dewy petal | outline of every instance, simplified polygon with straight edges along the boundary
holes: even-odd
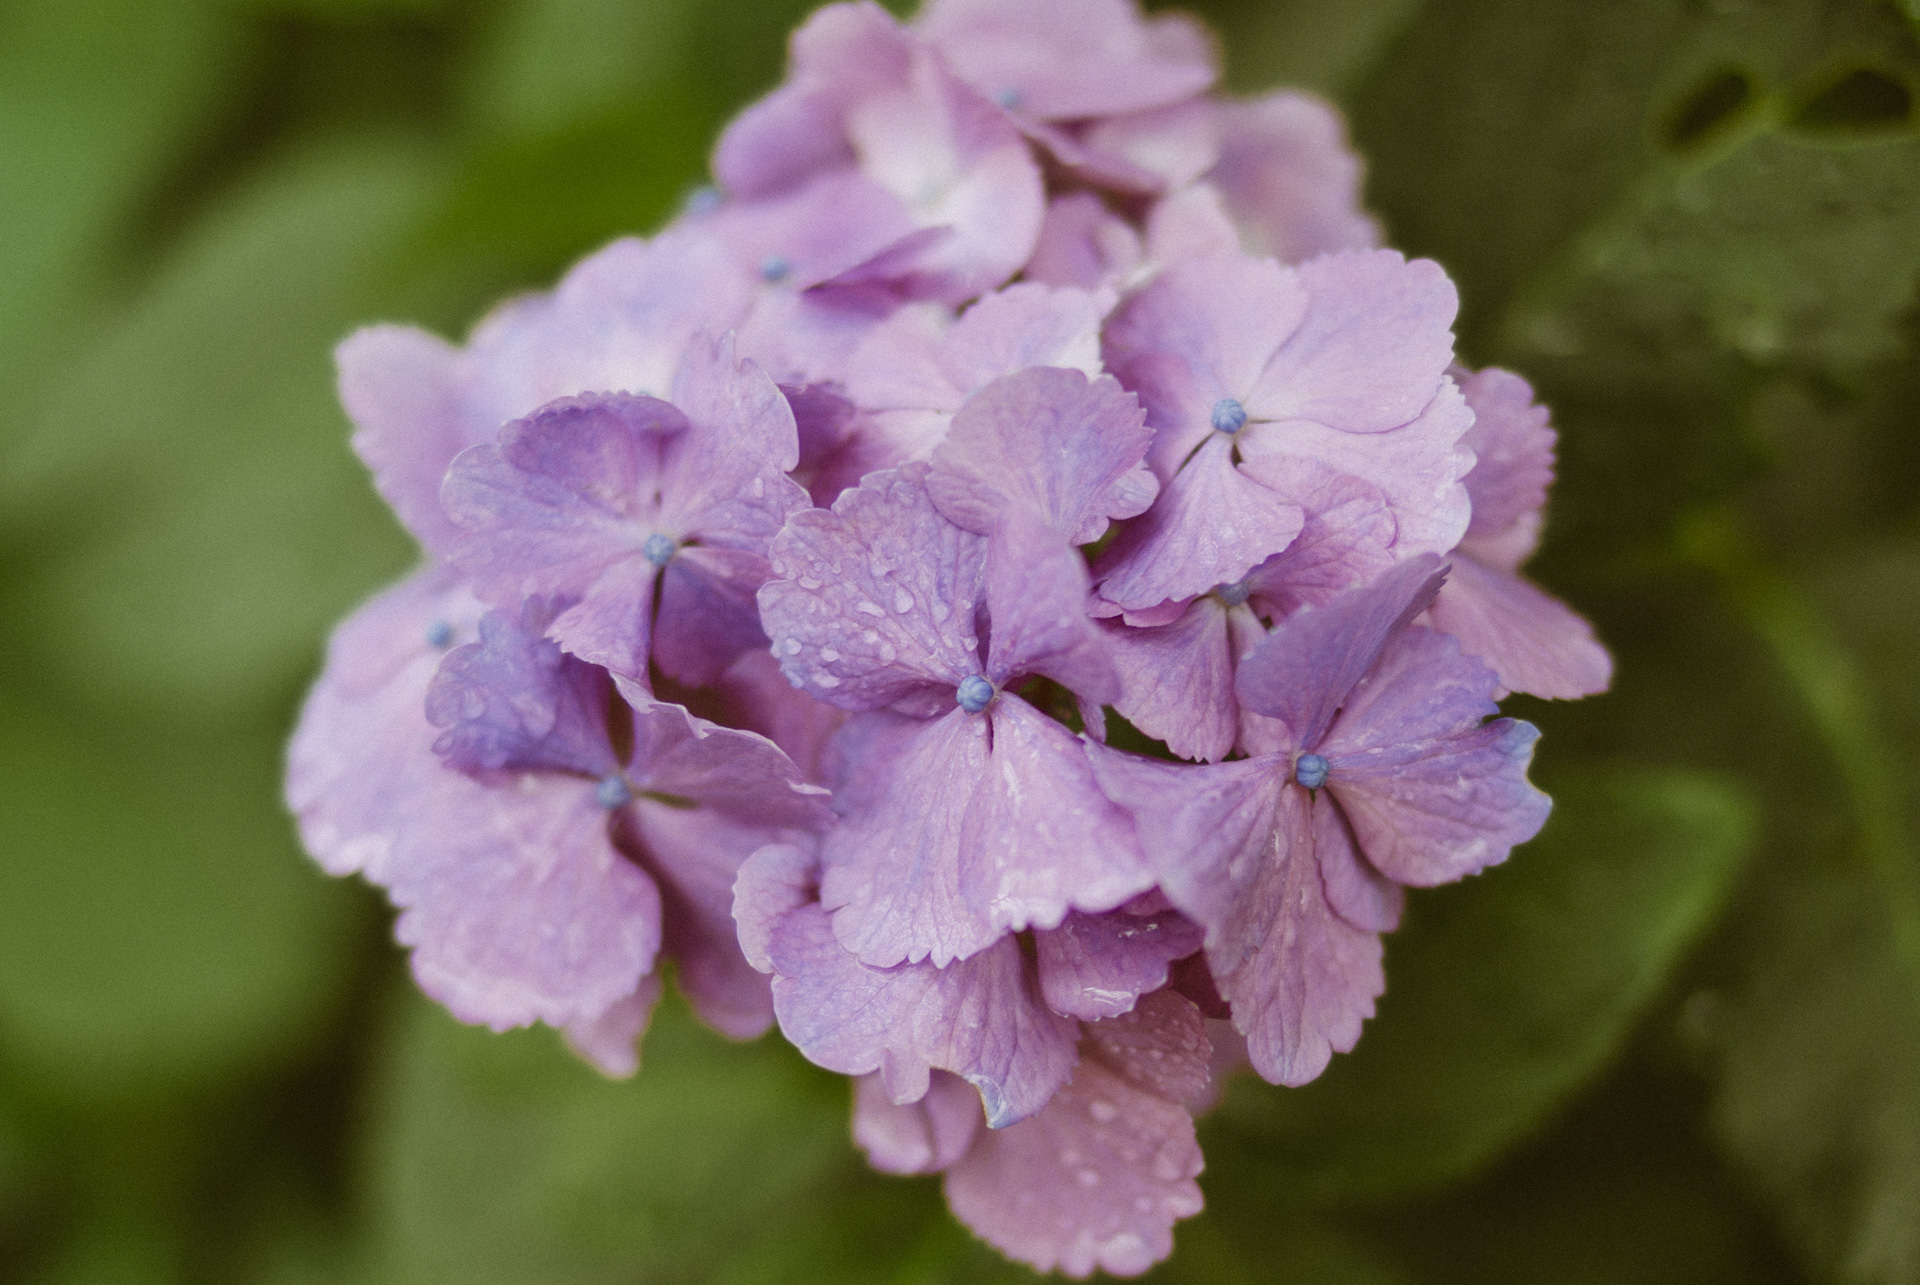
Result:
[[[451,461],[461,451],[481,440],[463,413],[459,351],[437,337],[410,327],[386,325],[362,328],[340,344],[335,353],[340,399],[355,427],[353,448],[373,474],[375,487],[422,546],[435,556],[445,557],[458,535],[439,503],[441,482]]]
[[[743,654],[716,682],[708,694],[714,721],[765,736],[785,752],[800,771],[802,779],[819,785],[826,781],[823,753],[826,743],[847,717],[846,711],[817,700],[788,684],[772,654],[764,649]]]
[[[663,989],[659,975],[651,975],[643,980],[634,994],[617,1002],[596,1018],[577,1020],[566,1027],[565,1036],[570,1047],[608,1076],[619,1078],[631,1077],[639,1068],[639,1044]]]
[[[1378,935],[1355,927],[1330,905],[1311,810],[1329,805],[1289,782],[1290,756],[1263,757],[1203,767],[1177,767],[1092,748],[1096,768],[1110,796],[1124,800],[1140,829],[1142,848],[1156,859],[1161,886],[1173,903],[1205,926],[1207,960],[1220,993],[1231,1006],[1235,1027],[1246,1036],[1254,1069],[1271,1082],[1299,1086],[1317,1077],[1335,1052],[1351,1050],[1384,985]]]
[[[1178,16],[1144,19],[1128,0],[1057,0],[1041,6],[1011,0],[935,0],[926,7],[915,26],[975,89],[989,98],[1012,104],[1011,109],[1040,120],[1074,120],[1171,104],[1205,92],[1217,76],[1209,43],[1188,18]]]
[[[1036,959],[1043,997],[1056,1012],[1090,1021],[1132,1012],[1140,996],[1165,986],[1171,961],[1193,954],[1201,947],[1202,931],[1174,909],[1143,917],[1122,909],[1102,915],[1069,914],[1059,928],[1035,934]]]
[[[660,901],[651,879],[615,849],[609,833],[609,815],[595,796],[595,782],[566,775],[532,773],[489,785],[448,770],[420,798],[387,859],[368,872],[403,910],[395,927],[398,941],[413,948],[412,968],[423,989],[463,1020],[500,1029],[541,1021],[558,1027],[600,1019],[614,1005],[634,994],[652,967],[660,939]]]
[[[1159,490],[1158,482],[1142,462],[1152,436],[1136,398],[1107,376],[1091,381],[1079,371],[1035,366],[996,380],[971,397],[954,420],[945,441],[935,450],[927,485],[935,503],[952,522],[989,535],[1013,512],[1044,525],[1076,546],[1098,540],[1110,522],[1145,512]]]
[[[613,690],[605,672],[566,655],[542,634],[554,613],[543,599],[530,599],[515,619],[495,610],[478,621],[478,641],[448,651],[425,696],[426,718],[441,731],[433,747],[451,766],[467,772],[553,770],[600,778],[620,768],[608,740],[605,711]]]
[[[1073,1072],[1077,1024],[1046,1009],[1015,938],[1003,937],[985,951],[940,969],[926,962],[882,969],[865,966],[839,945],[827,914],[815,904],[784,915],[772,935],[775,1005],[783,1032],[809,1059],[828,1069],[855,1076],[880,1071],[889,1097],[897,1103],[918,1101],[928,1093],[933,1070],[950,1070],[979,1089],[990,1126],[1003,1127],[1037,1112]]]
[[[1612,659],[1595,638],[1591,626],[1567,607],[1516,574],[1487,567],[1471,556],[1455,555],[1449,580],[1432,606],[1430,619],[1436,628],[1459,639],[1462,649],[1494,667],[1504,688],[1550,699],[1573,699],[1606,691],[1611,679]]]
[[[1114,708],[1144,733],[1164,741],[1171,752],[1183,758],[1218,761],[1234,748],[1237,715],[1226,607],[1209,594],[1193,600],[1172,624],[1150,628],[1136,628],[1115,624],[1107,627],[1112,659],[1121,677],[1122,690]]]
[[[1247,250],[1295,264],[1329,252],[1373,247],[1380,239],[1378,224],[1358,208],[1363,166],[1349,146],[1339,111],[1314,95],[1283,89],[1249,101],[1220,104],[1223,135],[1220,161],[1207,177],[1224,195]]]
[[[342,876],[388,860],[397,831],[409,820],[413,799],[434,779],[450,771],[430,749],[436,732],[424,714],[425,695],[448,645],[471,638],[484,609],[451,567],[426,567],[377,595],[340,624],[329,641],[326,665],[307,698],[289,748],[286,799],[298,822],[304,846],[329,873]]]
[[[1121,533],[1095,568],[1101,597],[1129,610],[1148,609],[1166,601],[1189,598],[1241,579],[1252,568],[1289,545],[1299,534],[1305,522],[1304,511],[1284,497],[1247,477],[1232,461],[1232,441],[1216,432],[1172,479],[1158,503]]]
[[[1086,613],[1090,584],[1083,558],[1053,530],[1037,527],[1016,511],[992,541],[988,551],[986,597],[991,619],[991,640],[984,673],[997,684],[1035,672],[1050,677],[1084,700],[1098,707],[1118,699],[1121,685],[1107,648],[1107,637]]]
[[[804,491],[787,476],[799,461],[798,434],[792,410],[779,388],[754,362],[735,362],[731,337],[715,341],[697,335],[690,345],[672,392],[691,428],[665,442],[660,485],[660,519],[671,534],[761,555],[788,515],[809,505]]]
[[[693,687],[707,686],[747,652],[764,649],[768,642],[760,626],[757,592],[770,576],[770,563],[759,554],[736,549],[697,546],[680,549],[660,573],[659,609],[652,631],[651,654],[661,670],[674,680]]]
[[[1239,663],[1235,688],[1243,705],[1254,712],[1282,720],[1293,734],[1297,750],[1318,748],[1337,712],[1396,636],[1431,603],[1446,575],[1439,558],[1428,554],[1402,562],[1366,586],[1346,592],[1324,607],[1303,609],[1276,627],[1269,638]]]
[[[789,680],[824,701],[853,711],[890,705],[931,685],[951,688],[983,665],[973,619],[984,593],[986,539],[954,526],[938,513],[926,491],[924,464],[870,474],[861,485],[842,494],[831,511],[808,509],[794,514],[772,545],[773,579],[758,592],[763,627]]]
[[[1282,618],[1305,606],[1324,606],[1343,592],[1371,580],[1393,564],[1397,527],[1390,509],[1378,489],[1350,476],[1326,473],[1320,486],[1308,489],[1299,497],[1306,516],[1300,535],[1285,550],[1255,567],[1245,578],[1251,593]]]
[[[1368,861],[1394,881],[1423,887],[1449,882],[1504,860],[1513,846],[1534,837],[1547,818],[1551,801],[1527,781],[1526,773],[1538,731],[1529,724],[1508,719],[1482,724],[1479,717],[1495,711],[1489,698],[1495,678],[1481,663],[1461,655],[1455,639],[1416,627],[1396,639],[1338,717],[1323,749],[1331,765],[1327,788],[1339,802]]]
[[[680,706],[658,702],[633,712],[634,746],[629,774],[636,788],[692,801],[746,824],[788,828],[818,828],[831,820],[823,789],[805,781],[797,765],[771,741],[756,733],[721,726],[694,716]]]
[[[1488,557],[1487,561],[1498,570],[1513,571],[1531,551],[1539,514],[1554,476],[1556,434],[1550,425],[1548,408],[1534,402],[1532,390],[1525,380],[1499,368],[1490,368],[1462,377],[1459,388],[1476,419],[1461,444],[1475,453],[1475,464],[1463,479],[1472,504],[1472,518],[1466,534],[1468,540],[1493,543],[1527,523],[1527,542],[1512,551],[1512,561],[1503,565]]]
[[[955,1215],[999,1250],[1044,1272],[1057,1270],[1078,1279],[1100,1270],[1116,1275],[1138,1275],[1172,1252],[1172,1224],[1199,1211],[1204,1203],[1195,1179],[1204,1165],[1187,1107],[1108,1062],[1096,1032],[1102,1027],[1131,1021],[1121,1017],[1090,1029],[1080,1068],[1042,1113],[1009,1129],[982,1136],[947,1173],[944,1190]],[[1197,1013],[1188,1004],[1190,1031],[1204,1050],[1207,1041]],[[1186,1054],[1193,1044],[1189,1037],[1160,1051]],[[1205,1052],[1195,1060],[1204,1078]]]
[[[902,1176],[941,1172],[965,1154],[979,1132],[983,1117],[979,1095],[962,1078],[945,1071],[934,1071],[926,1095],[916,1102],[898,1105],[889,1098],[881,1075],[875,1072],[855,1079],[852,1130],[854,1141],[866,1154],[870,1165],[878,1171]]]

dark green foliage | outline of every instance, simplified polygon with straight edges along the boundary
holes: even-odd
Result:
[[[371,893],[325,880],[302,856],[277,799],[282,740],[329,623],[413,557],[347,449],[327,354],[359,321],[415,319],[457,335],[500,293],[537,286],[611,236],[657,226],[697,183],[723,120],[772,81],[807,0],[12,0],[0,12],[0,932],[0,1282],[809,1282],[951,1285],[1026,1280],[947,1217],[936,1182],[871,1175],[846,1137],[847,1088],[772,1039],[735,1047],[664,1003],[636,1080],[603,1082],[545,1033],[463,1030],[412,991]],[[1544,728],[1538,773],[1560,802],[1543,837],[1465,886],[1415,895],[1388,955],[1389,990],[1358,1049],[1303,1091],[1238,1080],[1206,1127],[1208,1212],[1182,1226],[1165,1282],[1821,1282],[1920,1285],[1920,201],[1920,4],[1913,0],[1204,0],[1237,91],[1301,83],[1344,104],[1393,243],[1441,259],[1462,290],[1462,356],[1524,373],[1555,409],[1562,467],[1537,576],[1593,618],[1620,662],[1614,693],[1578,705],[1508,702]]]

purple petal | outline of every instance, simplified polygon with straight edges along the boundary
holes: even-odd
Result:
[[[832,511],[805,510],[793,515],[773,543],[771,559],[776,577],[759,591],[762,624],[790,681],[825,701],[849,710],[879,709],[932,686],[950,688],[982,666],[973,620],[984,593],[985,540],[951,524],[935,510],[924,485],[925,465],[873,474],[837,500]]]
[[[1147,609],[1169,600],[1186,599],[1241,579],[1253,567],[1287,547],[1299,534],[1306,518],[1298,505],[1251,479],[1232,463],[1231,441],[1216,432],[1173,478],[1156,505],[1122,532],[1097,565],[1100,596],[1127,609]]]
[[[1082,1051],[1138,1088],[1162,1098],[1191,1105],[1209,1092],[1215,1054],[1201,1010],[1194,1002],[1172,990],[1160,990],[1143,996],[1132,1012],[1083,1025]]]
[[[1324,607],[1304,608],[1278,626],[1265,642],[1239,663],[1235,688],[1245,708],[1283,721],[1295,737],[1294,749],[1318,748],[1336,714],[1395,637],[1431,603],[1446,575],[1439,559],[1429,554],[1402,562],[1366,586],[1346,592]]]
[[[1381,237],[1377,223],[1358,208],[1363,165],[1350,148],[1339,111],[1320,99],[1300,91],[1282,90],[1242,103],[1224,103],[1220,108],[1224,130],[1220,161],[1208,177],[1223,193],[1250,249],[1288,263],[1299,263],[1324,253],[1375,246]]]
[[[1361,931],[1379,933],[1397,929],[1405,902],[1404,888],[1376,870],[1358,850],[1348,822],[1339,807],[1316,804],[1312,811],[1315,846],[1327,901],[1346,923]]]
[[[1187,1108],[1129,1080],[1090,1051],[1073,1077],[1042,1113],[1009,1129],[978,1137],[965,1156],[948,1170],[944,1188],[955,1215],[1000,1251],[1043,1272],[1057,1270],[1077,1279],[1097,1271],[1136,1276],[1172,1252],[1172,1224],[1201,1210],[1204,1201],[1194,1180],[1204,1165]]]
[[[1208,184],[1201,183],[1175,191],[1155,203],[1146,217],[1147,258],[1150,262],[1164,267],[1195,260],[1232,255],[1240,250],[1239,232],[1226,212],[1218,192]]]
[[[771,954],[773,933],[783,917],[817,900],[818,845],[801,835],[799,842],[771,843],[755,851],[743,862],[734,880],[732,912],[743,957],[757,970],[765,974],[775,971]]]
[[[1054,286],[1093,290],[1121,280],[1137,266],[1143,253],[1138,234],[1092,193],[1076,192],[1055,198],[1049,207],[1032,257],[1022,273],[1026,280]]]
[[[1077,1024],[1046,1009],[1014,938],[1004,936],[990,948],[942,969],[925,962],[878,970],[862,964],[841,947],[822,908],[808,905],[783,917],[772,936],[775,1005],[783,1032],[812,1062],[851,1076],[880,1071],[889,1097],[897,1103],[918,1101],[928,1093],[933,1069],[953,1071],[980,1091],[990,1125],[1000,1128],[1037,1112],[1073,1072]]]
[[[599,778],[620,769],[609,741],[605,714],[613,691],[605,672],[564,654],[558,646],[541,635],[554,614],[549,603],[534,598],[522,607],[518,621],[497,610],[478,621],[479,640],[447,652],[425,696],[426,717],[441,733],[432,746],[452,767],[471,773],[502,769],[563,771]]]
[[[760,626],[757,592],[770,576],[770,562],[759,554],[729,548],[693,546],[681,549],[660,573],[659,607],[652,634],[652,660],[674,681],[698,688],[712,683],[743,654],[765,648],[768,642]]]
[[[1023,674],[1045,674],[1095,706],[1109,703],[1119,697],[1120,681],[1108,653],[1106,636],[1089,617],[1085,607],[1091,586],[1081,553],[1063,541],[1055,531],[1037,528],[1016,513],[989,546],[986,593],[993,633],[984,673],[1000,686]]]
[[[1115,159],[1153,176],[1165,191],[1185,188],[1213,167],[1220,156],[1222,125],[1217,104],[1206,100],[1191,100],[1170,106],[1114,116],[1093,123],[1080,138],[1089,151]]]
[[[808,505],[804,491],[786,475],[799,463],[799,443],[794,415],[779,387],[753,361],[735,362],[731,337],[715,341],[696,336],[689,348],[673,390],[674,401],[691,426],[665,443],[660,485],[660,518],[670,533],[705,544],[762,553],[789,514]]]
[[[970,398],[955,418],[945,441],[935,451],[927,486],[941,512],[959,525],[989,535],[1013,512],[1042,524],[1077,546],[1098,540],[1111,521],[1132,517],[1148,509],[1158,491],[1158,482],[1142,462],[1152,436],[1136,399],[1107,376],[1091,382],[1080,371],[1035,366],[997,380]]]
[[[870,262],[916,230],[912,213],[899,198],[854,169],[830,169],[808,177],[795,187],[770,196],[731,203],[712,216],[703,227],[725,249],[736,271],[751,275],[760,290],[803,291],[838,278]]]
[[[1573,699],[1606,691],[1612,676],[1612,659],[1595,638],[1590,625],[1566,606],[1517,575],[1485,566],[1471,556],[1455,555],[1449,580],[1430,610],[1434,627],[1459,639],[1462,649],[1493,667],[1503,688],[1551,699]]]
[[[1411,629],[1397,639],[1344,708],[1323,748],[1331,765],[1328,788],[1339,801],[1369,862],[1394,881],[1422,887],[1449,882],[1505,859],[1511,848],[1537,834],[1550,809],[1550,801],[1527,781],[1526,772],[1538,731],[1529,724],[1507,719],[1481,724],[1480,717],[1495,712],[1489,697],[1494,675],[1474,659],[1462,656],[1454,639],[1425,629]]]
[[[831,820],[823,788],[805,782],[797,766],[774,743],[755,733],[724,727],[693,716],[676,704],[656,703],[634,710],[631,781],[638,790],[689,800],[743,823],[773,827],[818,828]]]
[[[1300,534],[1288,548],[1251,570],[1245,579],[1251,593],[1282,618],[1305,606],[1324,606],[1340,594],[1378,576],[1396,561],[1392,549],[1397,531],[1392,512],[1377,489],[1356,478],[1328,473],[1320,485],[1299,496],[1306,518]]]
[[[459,1019],[500,1029],[540,1021],[561,1027],[602,1018],[612,1006],[634,995],[652,966],[660,940],[660,902],[651,879],[616,850],[609,835],[609,814],[595,797],[595,782],[567,776],[531,774],[490,786],[448,770],[413,800],[413,812],[385,860],[367,872],[403,911],[395,927],[398,941],[413,948],[412,969],[424,991],[444,1003]]]
[[[870,1166],[884,1173],[910,1175],[940,1172],[964,1155],[980,1130],[983,1117],[979,1095],[964,1080],[946,1071],[933,1072],[927,1094],[916,1102],[898,1105],[889,1098],[881,1076],[875,1072],[855,1079],[852,1131],[855,1143],[866,1153]]]
[[[329,642],[326,665],[305,703],[289,749],[286,799],[298,822],[304,846],[329,873],[342,876],[385,861],[424,784],[451,772],[430,749],[436,732],[424,715],[425,696],[448,644],[472,638],[483,608],[451,568],[429,566],[382,592],[340,623]]]
[[[1035,934],[1037,964],[1043,996],[1055,1012],[1091,1021],[1131,1012],[1140,996],[1165,986],[1171,962],[1201,949],[1201,931],[1174,909],[1147,916],[1134,915],[1123,909],[1097,916],[1071,913],[1058,928]]]
[[[613,562],[589,585],[581,600],[556,617],[547,634],[572,655],[610,670],[618,681],[627,680],[640,690],[648,690],[647,664],[650,652],[657,569],[642,557],[629,557]]]
[[[1042,6],[999,0],[937,0],[926,7],[916,27],[979,92],[1038,120],[1072,120],[1157,107],[1195,96],[1210,87],[1216,75],[1210,42],[1183,15],[1144,20],[1128,0],[1058,0]]]
[[[374,486],[424,548],[436,556],[445,557],[458,535],[439,503],[441,482],[455,455],[480,440],[463,414],[460,353],[439,338],[406,326],[377,326],[361,329],[340,344],[335,353],[340,399],[355,426],[352,447],[374,475]]]
[[[1211,594],[1195,599],[1172,624],[1142,629],[1115,624],[1107,628],[1112,658],[1121,679],[1121,696],[1114,704],[1119,713],[1147,735],[1163,740],[1174,754],[1184,758],[1216,761],[1225,757],[1234,747],[1237,723],[1228,623],[1229,609]]]
[[[564,1031],[570,1047],[608,1076],[619,1078],[631,1077],[639,1068],[639,1045],[662,991],[662,982],[656,974],[643,979],[636,993],[617,1002],[596,1018],[579,1020],[569,1024]]]
[[[715,703],[710,717],[724,725],[758,733],[770,739],[792,759],[805,781],[824,784],[823,750],[827,741],[847,718],[846,711],[817,700],[789,685],[772,655],[764,649],[745,653],[717,681],[709,696]]]
[[[1553,478],[1556,434],[1550,426],[1548,409],[1534,402],[1531,387],[1521,378],[1496,367],[1466,375],[1460,382],[1461,391],[1476,420],[1461,444],[1474,452],[1477,460],[1463,480],[1472,502],[1472,518],[1466,538],[1497,545],[1518,527],[1527,526],[1519,547],[1511,550],[1512,561],[1504,565],[1489,558],[1489,565],[1511,572],[1532,552],[1540,513]]]

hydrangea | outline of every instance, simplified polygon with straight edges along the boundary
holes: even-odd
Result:
[[[788,80],[726,129],[712,162],[717,183],[652,240],[621,240],[483,322],[462,348],[400,326],[362,330],[339,349],[340,390],[376,485],[423,547],[424,565],[339,626],[289,752],[288,797],[316,860],[387,888],[420,985],[468,1022],[548,1023],[609,1074],[632,1073],[665,957],[701,1017],[734,1039],[778,1027],[808,1059],[851,1078],[854,1139],[881,1171],[941,1174],[954,1213],[1002,1251],[1045,1271],[1139,1273],[1171,1252],[1174,1223],[1201,1208],[1194,1123],[1231,1067],[1297,1086],[1354,1045],[1385,984],[1381,947],[1406,894],[1496,865],[1541,828],[1550,804],[1525,778],[1537,732],[1496,709],[1508,690],[1564,699],[1605,689],[1611,662],[1583,621],[1518,574],[1539,539],[1554,450],[1547,414],[1517,375],[1460,366],[1452,342],[1456,296],[1441,267],[1381,248],[1337,114],[1306,94],[1222,98],[1211,40],[1187,18],[1142,16],[1127,0],[934,0],[906,25],[871,3],[832,4],[795,33]]]

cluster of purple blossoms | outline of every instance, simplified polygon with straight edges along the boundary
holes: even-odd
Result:
[[[1455,292],[1439,267],[1379,248],[1337,114],[1301,93],[1222,99],[1209,38],[1183,17],[1143,18],[1127,0],[934,0],[907,26],[869,2],[824,8],[793,37],[789,80],[728,127],[713,158],[716,182],[652,241],[621,240],[577,265],[551,294],[508,302],[459,349],[411,328],[364,329],[338,350],[341,392],[377,487],[426,550],[426,565],[340,626],[293,743],[287,793],[315,857],[387,888],[420,985],[464,1020],[502,1028],[544,1021],[608,1074],[632,1073],[666,958],[699,1016],[736,1039],[778,1026],[816,1064],[855,1077],[853,1135],[880,1170],[942,1174],[955,1214],[1002,1251],[1046,1271],[1138,1273],[1170,1252],[1173,1223],[1201,1208],[1193,1117],[1237,1067],[1298,1086],[1354,1044],[1383,987],[1381,934],[1396,926],[1405,886],[1436,886],[1498,863],[1542,826],[1549,802],[1525,780],[1536,731],[1496,713],[1507,690],[1565,699],[1604,689],[1611,666],[1584,622],[1517,574],[1538,539],[1555,437],[1522,379],[1454,364]],[[1166,747],[1150,758],[1106,745],[1109,722]]]

